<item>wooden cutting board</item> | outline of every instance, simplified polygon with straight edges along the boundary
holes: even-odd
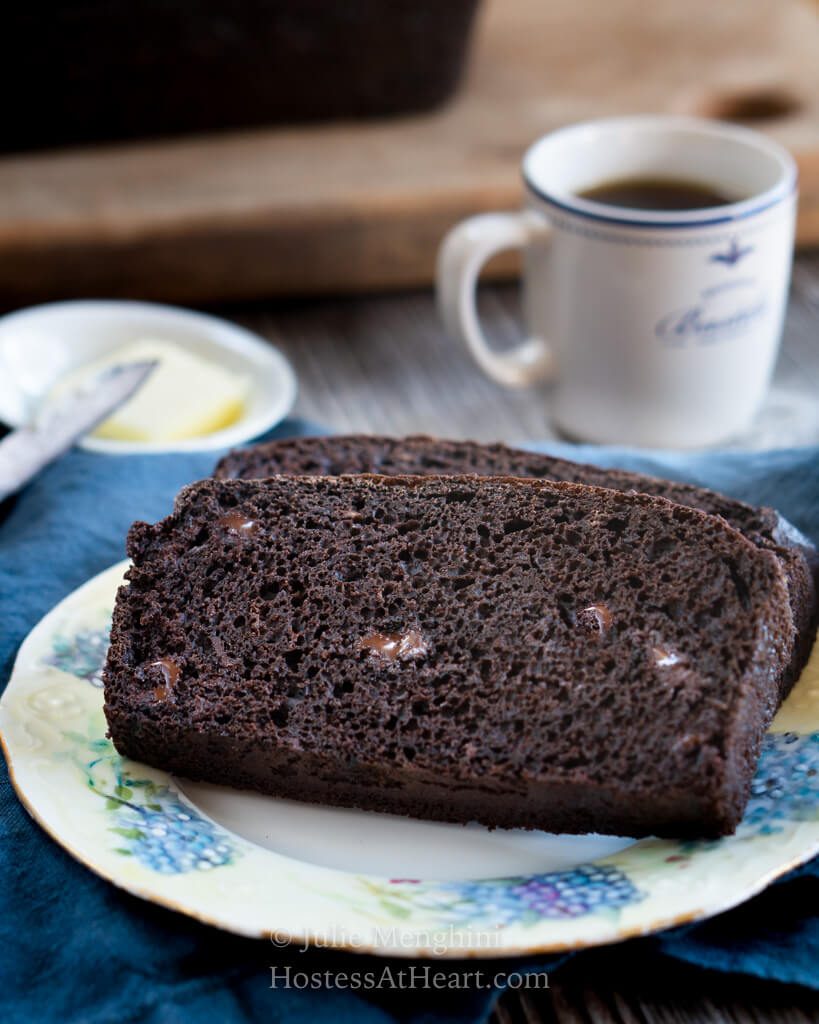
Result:
[[[801,170],[800,244],[819,243],[819,7],[807,0],[662,0],[487,0],[478,25],[473,56],[461,94],[446,108],[434,114],[374,123],[289,128],[0,158],[0,303],[5,306],[69,296],[130,296],[196,303],[257,298],[276,294],[354,291],[424,285],[431,281],[437,244],[448,227],[473,211],[513,207],[520,202],[519,159],[529,141],[558,125],[590,117],[640,111],[692,112],[739,119],[773,135],[796,153]],[[509,273],[512,262],[496,263],[496,273]]]

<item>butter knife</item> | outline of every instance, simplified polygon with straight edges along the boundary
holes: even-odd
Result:
[[[56,401],[48,404],[32,424],[13,431],[0,441],[0,501],[19,490],[47,465],[70,448],[74,442],[94,428],[135,393],[158,364],[154,359],[112,366]]]

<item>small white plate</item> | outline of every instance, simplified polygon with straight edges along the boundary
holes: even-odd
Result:
[[[10,681],[0,700],[0,737],[15,788],[25,807],[52,837],[88,868],[133,894],[242,935],[268,937],[279,946],[291,940],[389,955],[493,957],[559,951],[613,942],[713,915],[746,900],[779,876],[819,853],[819,646],[766,737],[748,808],[736,834],[719,840],[632,839],[600,836],[571,836],[442,824],[288,801],[177,778],[119,756],[107,737],[100,680],[114,598],[127,563],[121,563],[91,580],[60,603],[31,633],[20,649]]]
[[[164,443],[131,442],[87,437],[78,443],[87,450],[116,454],[128,454],[211,450],[240,444],[264,433],[283,419],[293,406],[298,388],[292,366],[276,348],[259,336],[219,318],[171,306],[131,301],[88,300],[46,304],[15,312],[0,319],[0,420],[14,428],[30,421],[46,394],[62,375],[113,350],[145,336],[164,338],[252,380],[244,415],[232,425],[202,437]]]

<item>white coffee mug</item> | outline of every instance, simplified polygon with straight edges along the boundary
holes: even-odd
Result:
[[[733,438],[749,425],[767,390],[778,350],[791,267],[796,204],[796,166],[787,152],[769,138],[739,127],[697,119],[662,116],[635,116],[596,121],[561,129],[539,140],[526,152],[522,167],[527,199],[523,211],[479,215],[457,225],[446,238],[439,254],[438,299],[446,326],[462,338],[483,370],[498,382],[515,388],[552,378],[551,416],[567,435],[583,440],[666,447],[694,447]],[[523,249],[523,289],[528,338],[510,352],[494,352],[479,325],[475,290],[482,265],[498,251],[516,247]],[[710,208],[671,212],[624,208],[578,196],[602,183],[642,178],[697,182],[709,186],[732,201]]]

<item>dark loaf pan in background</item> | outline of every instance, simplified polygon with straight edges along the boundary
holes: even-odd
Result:
[[[463,67],[471,26],[479,0],[178,0],[72,0],[60,5],[46,0],[31,0],[5,8],[0,39],[0,81],[7,100],[0,149],[7,151],[106,140],[203,132],[276,123],[384,116],[430,109],[444,102],[456,88]]]

